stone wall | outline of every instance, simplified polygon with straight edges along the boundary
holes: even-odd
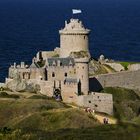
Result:
[[[140,70],[140,64],[132,64],[128,66],[128,70],[131,71],[133,71]]]
[[[60,80],[60,81],[64,81],[66,77],[67,78],[76,78],[76,68],[73,66],[63,66],[57,67],[51,66],[47,68],[47,76],[49,77],[47,77],[49,81]],[[53,75],[54,73],[54,77]]]
[[[12,79],[13,79],[19,76],[21,79],[41,79],[45,80],[46,78],[45,74],[46,76],[45,69],[43,68],[11,68],[10,66],[9,71],[9,76],[8,77]]]
[[[70,84],[62,84],[62,90],[61,94],[64,102],[69,103],[76,103],[77,98],[77,94],[78,90],[77,84],[72,83]]]
[[[112,116],[113,112],[113,99],[112,94],[102,93],[92,93],[92,95],[88,95],[78,96],[77,99],[77,103],[79,106],[88,107],[92,108],[93,109],[98,112],[102,112],[104,113],[111,114]]]
[[[79,81],[80,79],[81,85],[81,92],[84,94],[88,94],[89,90],[89,77],[88,73],[89,69],[89,64],[88,66],[89,59],[87,58],[83,58],[79,59],[75,59],[76,71],[77,80]]]
[[[71,18],[70,23],[65,23],[65,25],[64,29],[63,29],[59,31],[60,35],[60,56],[63,57],[67,57],[69,56],[71,52],[88,51],[90,50],[88,48],[89,44],[88,37],[90,30],[86,29],[82,24],[82,22],[76,19],[72,19]]]
[[[60,48],[57,47],[54,49],[54,51],[41,51],[41,52],[39,52],[36,54],[37,61],[40,61],[40,54],[43,59],[43,60],[46,60],[48,58],[54,57],[58,55],[59,56],[60,53]],[[41,53],[41,54],[40,53]]]
[[[132,89],[140,90],[140,70],[136,71],[129,71],[119,72],[111,74],[104,74],[96,76],[97,77],[90,78],[90,90],[95,91],[101,90],[104,87],[122,87]]]
[[[53,95],[53,87],[54,83],[50,81],[37,80],[31,79],[27,82],[29,83],[33,83],[36,84],[40,86],[40,90],[41,94],[46,95],[50,97],[54,96]]]

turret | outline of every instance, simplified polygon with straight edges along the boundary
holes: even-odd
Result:
[[[88,46],[89,46],[88,41],[88,36],[90,32],[91,31],[85,28],[84,27],[82,23],[82,22],[77,19],[72,19],[71,18],[70,23],[67,23],[65,20],[65,25],[64,29],[63,29],[59,31],[60,35],[60,57],[67,57],[69,56],[71,52],[88,51],[89,51]]]
[[[80,83],[80,86],[82,87],[77,87],[82,89],[78,90],[80,89],[77,90],[82,92],[82,93],[87,95],[89,91],[89,77],[88,72],[89,68],[88,64],[89,62],[89,58],[78,58],[80,59],[75,59],[76,71],[78,83]]]

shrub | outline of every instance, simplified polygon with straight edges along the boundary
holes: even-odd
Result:
[[[14,94],[9,95],[7,92],[0,92],[0,97],[3,98],[20,98],[18,95]]]
[[[32,96],[31,96],[27,99],[51,99],[49,97],[42,95],[34,95]]]

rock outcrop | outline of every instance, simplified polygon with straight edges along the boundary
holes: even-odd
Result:
[[[32,83],[29,83],[25,80],[21,80],[17,74],[17,77],[14,79],[6,83],[6,87],[11,90],[13,91],[22,92],[29,92],[38,93],[40,90],[40,86],[36,84]]]

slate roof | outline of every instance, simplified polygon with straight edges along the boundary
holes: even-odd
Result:
[[[71,78],[66,78],[65,81],[67,83],[77,83],[77,79]]]
[[[57,66],[59,61],[60,61],[60,65],[63,66],[65,66],[74,65],[75,63],[73,58],[67,57],[69,58],[48,58],[48,62],[49,66],[53,66],[55,62],[56,67]]]

